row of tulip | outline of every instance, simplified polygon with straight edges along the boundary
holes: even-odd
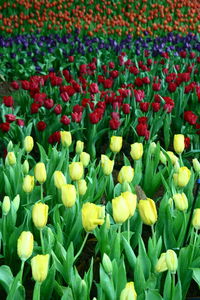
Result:
[[[197,180],[199,186],[200,162],[193,158],[193,168],[182,156],[185,146],[184,136],[180,134],[174,136],[173,145],[175,152],[166,151],[157,143],[134,143],[130,145],[130,161],[123,153],[123,165],[119,167],[116,163],[122,152],[123,138],[119,136],[112,136],[106,153],[101,155],[100,161],[91,159],[90,154],[84,151],[84,144],[81,140],[75,141],[70,132],[60,131],[62,148],[49,146],[48,154],[37,142],[39,154],[38,162],[31,154],[34,147],[34,139],[27,135],[22,145],[15,145],[9,141],[5,162],[2,161],[0,175],[2,184],[0,193],[4,196],[2,203],[2,215],[0,222],[2,237],[2,254],[3,264],[0,268],[0,279],[8,299],[25,299],[31,275],[36,282],[33,293],[33,299],[45,298],[76,299],[114,299],[125,300],[128,296],[132,299],[185,299],[192,278],[199,284],[199,240],[198,231],[200,227],[199,219],[200,209],[199,199],[193,195],[193,187]],[[81,273],[81,263],[84,258],[83,248],[88,246],[94,241],[92,253],[88,256],[90,261]],[[162,197],[154,197],[156,192],[162,186],[164,190]],[[146,238],[142,235],[149,225],[152,231]],[[98,268],[98,277],[92,268]]]

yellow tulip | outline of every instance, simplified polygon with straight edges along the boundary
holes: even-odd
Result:
[[[178,210],[183,211],[187,210],[188,208],[188,200],[185,194],[183,193],[178,193],[173,195],[173,199],[175,203],[175,206]]]
[[[70,132],[66,131],[60,131],[61,139],[62,146],[67,147],[69,147],[71,145],[72,141],[72,137]]]
[[[55,171],[54,174],[54,186],[55,184],[56,188],[61,189],[62,185],[66,184],[66,179],[64,175],[61,171]]]
[[[33,234],[29,231],[23,231],[19,237],[17,241],[17,251],[18,255],[22,261],[26,261],[32,254],[33,250],[34,242]]]
[[[28,193],[32,192],[32,191],[34,187],[34,176],[26,175],[23,180],[23,183],[22,188],[24,192]]]
[[[175,137],[174,138],[173,143],[174,149],[177,154],[181,154],[184,150],[185,148],[184,135],[182,134],[177,134],[173,136]]]
[[[89,202],[86,203],[82,205],[82,222],[84,229],[88,232],[90,232],[94,230],[98,225],[102,225],[104,223],[105,213],[105,207],[103,206],[99,206]]]
[[[85,152],[81,152],[80,157],[80,162],[82,162],[83,166],[86,167],[87,167],[90,161],[90,154],[89,154]]]
[[[165,155],[161,150],[160,153],[160,157],[159,157],[161,162],[165,165],[167,163],[167,159]]]
[[[114,165],[114,160],[110,160],[109,157],[105,155],[101,155],[101,166],[103,170],[103,173],[108,176],[109,175],[112,173]]]
[[[6,158],[6,164],[9,164],[11,166],[16,164],[16,157],[14,152],[8,152]]]
[[[194,210],[194,212],[192,222],[193,227],[197,230],[199,230],[200,228],[200,208],[198,208]]]
[[[155,203],[152,199],[148,198],[145,200],[140,200],[138,206],[140,216],[144,224],[149,225],[153,225],[157,220],[157,211]]]
[[[162,253],[155,266],[155,271],[159,273],[166,271],[168,268],[167,269],[166,258],[166,253]]]
[[[191,175],[191,171],[186,167],[180,167],[177,174],[176,172],[173,176],[174,180],[176,185],[180,187],[185,187],[188,183],[190,179]]]
[[[87,190],[87,184],[85,180],[83,179],[82,179],[78,181],[78,191],[79,195],[83,196],[85,194]]]
[[[137,298],[137,294],[135,290],[134,283],[135,282],[128,282],[125,287],[122,291],[120,295],[120,300],[136,300]]]
[[[110,142],[110,147],[111,151],[115,153],[120,152],[120,151],[122,147],[123,138],[119,136],[112,136]]]
[[[118,178],[117,178],[118,180],[121,184],[125,182],[126,182],[130,183],[133,179],[134,175],[134,169],[130,166],[123,166],[120,170],[119,175],[118,173]]]
[[[2,211],[4,216],[5,216],[9,213],[11,206],[10,198],[8,196],[4,196],[2,204]]]
[[[113,217],[116,223],[123,223],[128,219],[130,215],[130,211],[126,201],[122,196],[119,196],[112,199],[112,203]]]
[[[167,151],[167,153],[171,161],[171,163],[174,165],[177,161],[178,163],[178,157],[171,151]]]
[[[70,184],[64,184],[63,186],[62,184],[61,191],[61,198],[63,203],[65,207],[71,207],[75,204],[76,200],[76,189],[74,185]]]
[[[37,163],[34,169],[34,174],[37,181],[41,184],[43,184],[46,180],[47,174],[46,176],[46,171],[45,166],[43,162],[38,162],[40,163]]]
[[[24,148],[27,153],[31,152],[34,146],[34,141],[32,137],[30,136],[26,136],[24,140]]]
[[[48,273],[49,257],[49,254],[45,254],[47,255],[37,255],[31,259],[31,263],[32,275],[34,280],[39,282],[43,282],[46,278]]]
[[[141,159],[141,158],[143,154],[143,144],[141,143],[133,143],[135,144],[131,144],[131,150],[130,154],[133,160],[137,160]]]
[[[27,175],[29,171],[29,165],[28,160],[25,160],[22,166],[22,170],[23,174]]]
[[[41,229],[45,227],[47,223],[48,215],[48,209],[49,209],[48,205],[45,204],[41,202],[37,202],[39,203],[34,204],[32,211],[32,217],[34,225],[39,229]]]
[[[77,154],[81,154],[83,152],[84,146],[84,142],[83,142],[79,140],[76,142],[76,149],[75,150]]]
[[[178,261],[176,253],[172,250],[167,250],[165,258],[166,259],[166,263],[167,267],[170,272],[175,273],[177,269],[178,265]]]
[[[137,196],[131,192],[129,191],[125,191],[127,192],[124,192],[120,195],[124,198],[126,202],[126,204],[129,209],[129,217],[133,216],[134,215],[137,203]]]
[[[72,180],[76,181],[80,180],[83,176],[84,172],[84,170],[82,162],[72,162],[69,166],[69,174]]]

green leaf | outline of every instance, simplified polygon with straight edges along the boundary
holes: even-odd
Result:
[[[24,300],[25,298],[25,290],[23,286],[22,286],[20,281],[21,277],[21,270],[17,275],[13,281],[7,297],[7,300]]]
[[[48,299],[50,300],[51,298],[54,287],[55,286],[51,283],[54,282],[55,277],[56,269],[54,264],[53,263],[50,269],[49,269],[47,278],[46,279],[42,284],[41,287],[41,295],[44,299]]]
[[[72,289],[69,287],[67,287],[66,290],[63,295],[61,299],[62,300],[74,300],[73,294],[72,293]]]
[[[115,291],[114,288],[113,283],[109,277],[104,270],[101,264],[100,266],[100,281],[101,287],[103,290],[105,294],[107,300],[111,300],[116,299],[115,295]]]
[[[0,266],[0,283],[4,288],[6,292],[7,294],[8,292],[13,280],[13,275],[9,266],[5,265],[1,265],[3,266]]]
[[[128,242],[125,238],[126,237],[122,236],[122,241],[125,252],[125,254],[130,266],[132,269],[133,270],[134,270],[136,262],[136,257],[132,248]]]
[[[168,270],[167,275],[165,280],[164,289],[164,294],[163,292],[164,298],[166,300],[172,300],[171,297],[171,279],[172,281],[171,276],[171,274]]]
[[[194,268],[193,271],[192,277],[198,285],[200,288],[200,268]]]
[[[145,299],[146,300],[161,300],[163,299],[159,293],[158,291],[154,290],[149,290],[144,294],[146,294]],[[181,298],[176,298],[179,299]]]

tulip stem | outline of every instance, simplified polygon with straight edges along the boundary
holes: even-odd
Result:
[[[42,253],[45,254],[44,241],[43,236],[42,229],[40,229],[40,237],[42,249]]]
[[[180,165],[183,166],[183,164],[182,155],[180,154],[179,153]]]
[[[23,273],[25,261],[23,259],[21,263],[21,268],[20,273],[21,271],[20,281],[22,285]]]
[[[43,202],[43,184],[41,184],[41,202]]]
[[[172,300],[174,296],[175,284],[175,273],[170,274],[172,275],[172,280],[171,293],[171,298]]]
[[[34,288],[33,296],[33,300],[40,300],[40,294],[41,282],[36,281]]]
[[[127,221],[127,226],[128,236],[127,239],[128,237],[128,242],[130,245],[130,219],[129,217]]]
[[[4,214],[2,218],[2,224],[3,222],[2,227],[3,241],[3,253],[5,259],[6,256],[6,235],[7,237],[6,232],[6,217]]]
[[[153,246],[155,247],[156,245],[156,237],[154,229],[154,227],[155,226],[151,225],[152,235]]]
[[[74,258],[74,262],[75,262],[77,258],[78,258],[82,251],[84,247],[86,242],[89,235],[89,232],[87,232],[87,233],[80,248],[78,252]]]
[[[195,248],[198,235],[197,232],[199,230],[195,229],[194,234],[195,234],[193,247],[192,252],[190,259],[190,264],[191,264],[193,259],[194,253]]]

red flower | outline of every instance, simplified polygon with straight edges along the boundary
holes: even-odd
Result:
[[[143,84],[143,80],[139,77],[137,77],[134,82],[134,83],[137,87],[141,87]]]
[[[11,83],[11,87],[16,90],[20,89],[19,88],[19,86],[18,82],[14,81]]]
[[[44,131],[47,125],[46,124],[44,121],[39,121],[36,126],[37,126],[38,131]]]
[[[63,70],[63,73],[62,71],[64,78],[65,76],[66,81],[69,82],[70,82],[70,81],[72,78],[72,76],[71,76],[69,71],[67,70]]]
[[[154,101],[158,103],[162,102],[161,101],[160,95],[156,94],[154,96]]]
[[[89,87],[89,91],[92,95],[93,94],[99,93],[99,89],[97,83],[91,83]]]
[[[90,121],[92,124],[96,124],[100,121],[101,117],[101,114],[97,111],[95,111],[91,113],[90,112],[89,117]]]
[[[159,91],[161,88],[161,84],[159,83],[153,83],[152,87],[153,91]]]
[[[60,143],[61,138],[60,131],[58,131],[54,132],[49,138],[48,141],[50,144],[59,143]]]
[[[139,123],[136,127],[137,134],[140,136],[146,136],[148,131],[147,128],[147,124],[141,123]]]
[[[168,91],[173,92],[175,92],[177,87],[176,83],[172,82],[171,81],[168,85]]]
[[[145,124],[147,123],[148,119],[147,117],[139,117],[138,119],[138,123]]]
[[[152,59],[148,58],[150,59],[147,59],[147,64],[148,66],[152,65]]]
[[[51,78],[51,85],[54,86],[60,86],[62,83],[63,79],[60,77],[54,76],[56,77]]]
[[[12,114],[7,114],[6,116],[5,114],[6,122],[10,123],[16,120],[16,116]]]
[[[69,97],[73,96],[76,92],[74,88],[70,85],[66,86],[68,85],[65,85],[60,87],[60,91],[61,93],[68,92],[66,93],[70,96]]]
[[[65,125],[69,125],[71,121],[66,115],[63,115],[60,120],[60,122],[64,124]]]
[[[182,58],[185,58],[187,56],[187,52],[183,50],[179,52],[179,56]]]
[[[154,112],[158,112],[160,109],[160,103],[156,102],[153,102],[151,105]]]
[[[0,129],[4,132],[8,132],[10,129],[10,123],[6,122],[0,124]]]
[[[131,66],[129,69],[129,71],[130,73],[136,75],[140,73],[138,72],[140,72],[138,68],[134,66]]]
[[[74,114],[75,112],[80,113],[81,112],[82,113],[84,108],[82,107],[84,106],[81,106],[77,104],[78,105],[74,105],[73,110]]]
[[[187,149],[190,147],[190,138],[189,137],[185,137],[184,140],[186,150]]]
[[[20,119],[16,119],[16,122],[18,126],[23,127],[25,123],[24,124],[24,120]]]
[[[142,80],[144,84],[149,84],[150,82],[150,81],[149,77],[145,76],[147,77],[143,77]]]
[[[31,106],[31,114],[33,114],[37,113],[39,109],[41,106],[41,104],[37,103],[32,103]]]
[[[126,103],[125,103],[123,104],[122,105],[122,109],[124,113],[125,114],[129,114],[130,112],[130,105]]]
[[[137,102],[141,102],[145,96],[145,92],[142,90],[134,90],[134,95]]]
[[[111,78],[107,78],[109,79],[105,79],[104,82],[102,82],[105,90],[106,89],[112,88],[113,84],[113,79]]]
[[[4,96],[3,98],[3,102],[5,106],[10,107],[12,107],[14,103],[13,98],[12,96]]]
[[[190,124],[193,125],[197,122],[198,116],[197,116],[191,111],[185,111],[184,114],[184,120]]]
[[[79,66],[79,72],[82,74],[87,74],[87,65],[85,64],[83,64]]]
[[[109,62],[109,67],[110,69],[114,69],[115,67],[115,66],[114,62]]]
[[[54,109],[55,114],[57,114],[57,115],[62,113],[62,106],[59,104],[57,104]]]
[[[119,76],[119,72],[116,70],[114,70],[110,72],[110,76],[114,79],[118,77]]]
[[[120,118],[119,113],[117,112],[111,112],[111,118],[119,120]]]
[[[29,90],[30,86],[30,85],[29,81],[25,80],[22,80],[21,83],[22,89],[27,90]]]
[[[43,104],[45,108],[50,109],[54,106],[54,100],[52,99],[45,99],[44,102],[44,104]]]
[[[149,108],[150,103],[146,102],[140,102],[140,108],[143,112],[147,112]]]
[[[110,128],[113,130],[115,130],[119,128],[121,123],[120,124],[120,120],[116,119],[111,119],[109,122]]]
[[[191,59],[195,58],[196,55],[195,52],[190,52],[190,54],[189,58]]]
[[[74,62],[74,56],[69,56],[68,59],[69,62]]]
[[[64,102],[68,102],[70,98],[67,92],[64,92],[60,94],[61,97]]]
[[[82,119],[82,112],[77,113],[79,112],[74,112],[70,115],[72,115],[72,121],[78,123],[80,123]]]

